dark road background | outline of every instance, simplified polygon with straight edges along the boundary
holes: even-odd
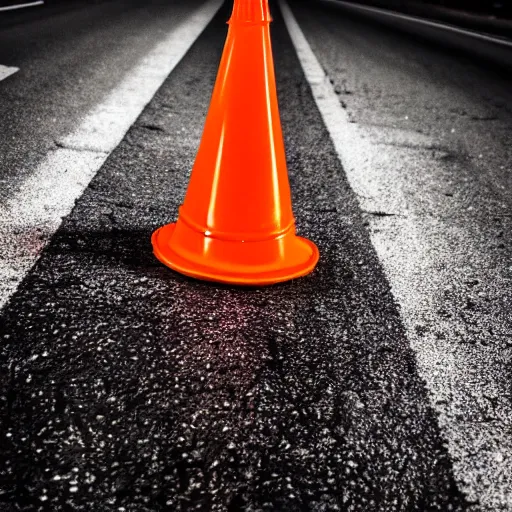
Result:
[[[509,63],[486,58],[463,33],[459,49],[424,34],[411,34],[327,2],[272,3],[272,39],[279,100],[298,233],[319,245],[321,257],[317,270],[305,278],[268,288],[244,289],[192,281],[162,266],[153,256],[149,237],[156,228],[175,219],[187,186],[224,43],[231,3],[225,3],[175,68],[118,144],[82,141],[80,133],[97,134],[96,118],[113,108],[101,107],[118,90],[126,91],[126,108],[133,104],[138,87],[119,89],[149,58],[148,53],[202,10],[201,3],[113,1],[58,10],[47,16],[25,15],[16,24],[0,25],[0,66],[20,68],[0,82],[0,259],[3,275],[13,275],[11,285],[3,287],[0,331],[0,510],[200,511],[479,511],[512,510],[511,304],[512,278],[512,90]],[[51,199],[40,197],[43,210],[56,213],[27,257],[12,250],[12,225],[17,214],[31,222],[16,227],[19,237],[40,230],[37,217],[12,204],[39,175],[51,179],[53,153],[74,152]],[[54,204],[69,199],[67,170],[94,156],[98,171],[78,179],[82,184],[64,215]]]

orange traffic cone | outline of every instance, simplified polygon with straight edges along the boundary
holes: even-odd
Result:
[[[314,269],[319,257],[318,249],[312,242],[296,236],[277,99],[269,27],[271,19],[267,0],[235,0],[227,37],[200,145],[183,205],[179,209],[178,221],[158,229],[152,236],[153,252],[161,262],[179,272],[199,279],[244,285],[260,285],[277,283],[308,274]]]

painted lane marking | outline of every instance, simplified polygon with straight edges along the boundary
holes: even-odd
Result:
[[[456,26],[408,15],[373,7],[358,5],[340,0],[321,0],[325,3],[336,5],[342,5],[347,8],[356,11],[361,11],[381,15],[385,17],[404,20],[413,23],[436,28],[466,36],[506,47],[512,49],[512,41],[490,35],[456,27]]]
[[[417,217],[409,208],[400,187],[400,182],[390,182],[389,162],[396,163],[382,147],[372,143],[371,136],[349,118],[348,112],[342,108],[330,82],[285,0],[280,0],[281,11],[303,70],[324,123],[329,133],[350,185],[357,196],[362,211],[405,211],[406,215],[400,216],[400,227],[391,231],[383,229],[382,221],[370,221],[370,234],[373,245],[389,279],[395,298],[401,307],[401,315],[411,347],[415,351],[419,374],[426,382],[430,395],[432,407],[436,410],[443,435],[447,442],[457,483],[470,499],[487,510],[512,510],[512,458],[508,457],[512,450],[512,440],[508,431],[512,416],[512,409],[507,401],[500,401],[499,414],[491,423],[467,419],[481,417],[480,404],[485,403],[485,394],[501,393],[496,373],[503,365],[489,356],[489,361],[460,346],[455,351],[447,335],[446,341],[421,337],[416,333],[417,321],[424,312],[428,317],[434,304],[432,297],[436,286],[442,286],[435,280],[431,283],[427,283],[429,276],[437,279],[445,274],[435,274],[439,256],[425,240],[425,231]],[[438,326],[444,333],[453,330],[453,319]],[[404,255],[398,258],[395,244]],[[393,196],[389,199],[390,188]]]
[[[0,81],[1,81],[12,75],[18,71],[19,71],[19,68],[15,67],[11,67],[2,65],[0,65]]]
[[[224,0],[209,0],[198,8],[183,22],[172,30],[169,35],[154,48],[109,95],[104,101],[89,113],[74,132],[58,142],[59,147],[49,153],[20,188],[0,209],[0,307],[4,306],[27,273],[38,259],[41,252],[61,223],[62,217],[68,215],[77,199],[151,99],[170,73],[174,69],[220,8]]]
[[[39,6],[44,4],[44,0],[41,0],[37,1],[28,3],[12,5],[13,6],[0,7],[0,12],[4,11],[8,11],[21,9],[31,7]]]

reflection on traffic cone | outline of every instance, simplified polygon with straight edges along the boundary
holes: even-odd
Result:
[[[269,28],[271,19],[267,0],[235,0],[227,37],[200,145],[183,205],[179,209],[178,222],[161,227],[152,236],[153,252],[161,262],[179,272],[199,279],[244,285],[262,285],[280,282],[308,274],[314,269],[319,257],[318,249],[312,242],[296,236],[277,100]]]

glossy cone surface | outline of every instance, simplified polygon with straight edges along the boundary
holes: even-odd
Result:
[[[270,18],[267,0],[235,0],[227,37],[200,145],[184,202],[180,208],[178,222],[157,229],[152,238],[154,253],[160,261],[179,272],[197,278],[228,283],[252,285],[277,283],[307,274],[312,271],[318,260],[318,250],[312,242],[296,236],[277,99],[269,30]]]

